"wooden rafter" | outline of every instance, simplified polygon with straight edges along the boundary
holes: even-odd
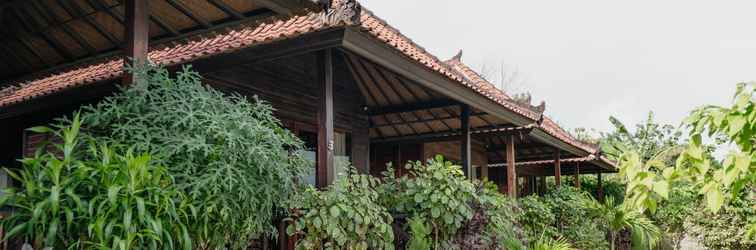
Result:
[[[450,116],[446,116],[433,118],[421,118],[404,122],[395,123],[379,124],[375,124],[371,125],[371,128],[377,128],[390,126],[395,125],[404,125],[408,123],[425,123],[442,120],[458,119],[461,117],[458,115],[452,115]],[[487,113],[481,112],[474,112],[476,113],[471,113],[470,117],[479,117],[485,115],[487,115]],[[431,131],[436,132],[431,128],[433,127],[429,127]]]
[[[218,0],[208,0],[211,4],[225,13],[231,17],[238,20],[244,18],[245,16],[230,6],[229,6],[222,1]]]
[[[122,25],[125,25],[125,18],[121,15],[118,13],[114,11],[99,0],[87,0],[87,2],[90,6],[92,8],[97,11],[101,11],[104,12],[110,16],[115,20]],[[116,5],[117,6],[121,4]]]
[[[206,29],[211,27],[212,26],[209,22],[198,16],[193,13],[190,9],[180,2],[179,2],[175,0],[167,0],[167,3],[188,17],[201,26]]]
[[[352,73],[351,74],[362,94],[367,99],[367,103],[371,103],[375,104],[377,102],[372,98],[374,98],[369,92],[365,86],[363,85],[361,77],[359,76],[353,67],[347,60],[350,60],[346,57],[349,57],[344,53],[340,53],[343,55],[342,57],[344,61],[347,65],[348,70]],[[380,137],[384,137],[380,129],[376,128],[374,130],[378,135]],[[371,125],[369,126],[372,126],[372,120],[369,119]]]
[[[373,68],[374,71],[378,73],[378,77],[380,77],[394,94],[398,96],[402,103],[410,103],[410,101],[405,98],[404,97],[397,89],[394,85],[395,81],[390,80],[390,79],[383,70]],[[412,114],[416,121],[422,119],[415,113],[413,112],[409,114]],[[424,124],[429,131],[434,131],[434,130],[430,125],[426,123],[421,123]],[[369,66],[373,66],[375,65],[371,65]]]
[[[388,137],[372,140],[377,143],[387,143],[410,142],[437,141],[444,141],[458,140],[462,130],[457,129],[455,130],[450,130],[439,132],[422,133],[413,135],[404,135]],[[506,127],[506,125],[499,125],[496,129],[489,127],[483,127],[475,128],[470,130],[471,135],[480,136],[491,134],[512,134],[529,133],[532,131],[532,127]]]
[[[64,49],[65,47],[58,41],[49,36],[48,32],[35,32],[35,28],[22,16],[24,16],[20,11],[20,3],[14,4],[16,5],[11,5],[11,13],[16,16],[15,20],[16,20],[21,24],[21,28],[17,30],[21,33],[21,36],[25,36],[29,37],[33,34],[39,35],[43,40],[59,54],[64,58],[68,60],[75,58],[71,53]]]
[[[352,68],[356,72],[355,76],[357,80],[358,84],[361,84],[363,89],[365,90],[367,94],[373,101],[378,106],[378,102],[375,96],[367,85],[367,79],[364,78],[362,70],[363,69],[356,65],[358,64],[351,59],[353,58],[346,56],[347,60],[346,60],[348,67]],[[403,135],[399,129],[395,126],[390,126],[394,131],[396,135]],[[385,115],[379,115],[388,122],[389,118]],[[381,129],[375,129],[378,131]]]
[[[391,105],[401,105],[399,104],[393,103],[388,95],[385,91],[380,85],[377,77],[373,75],[370,69],[364,63],[359,60],[357,60],[358,67],[362,67],[362,71],[372,83],[376,83],[374,85],[379,92],[378,93]],[[407,122],[402,115],[402,113],[397,113],[395,114],[403,123]],[[418,134],[418,131],[410,124],[405,125],[410,128],[410,129],[414,134]],[[385,114],[386,116],[389,114]],[[384,80],[386,79],[381,79]]]
[[[83,37],[82,37],[80,33],[73,30],[67,25],[60,25],[61,28],[65,34],[72,38],[90,55],[96,53],[96,49]],[[31,6],[46,20],[48,24],[55,23],[59,23],[63,22],[61,17],[60,17],[53,11],[49,8],[47,8],[40,6],[39,2],[35,0],[36,1],[30,1]]]
[[[409,94],[416,100],[420,100],[422,99],[407,86],[405,81],[402,81],[400,77],[396,76],[394,76],[394,78],[400,85],[401,86],[406,89]],[[430,115],[433,119],[439,120],[437,115],[429,110],[425,110],[426,113]],[[440,121],[445,125],[447,129],[451,129],[451,128],[447,123],[442,120]],[[436,132],[435,130],[432,132]]]
[[[287,0],[256,0],[254,1],[265,7],[279,14],[284,15],[290,15],[292,14],[292,10],[291,10],[295,4]]]
[[[436,100],[421,102],[407,104],[401,105],[397,105],[381,107],[377,107],[372,110],[368,111],[368,115],[372,116],[389,114],[400,113],[412,112],[422,110],[426,110],[446,107],[460,104],[458,102],[448,99],[442,99],[440,100]]]
[[[20,37],[13,36],[7,33],[8,32],[4,29],[0,29],[0,35],[7,37],[7,38],[15,40],[20,44],[29,52],[33,55],[39,60],[43,63],[43,65],[47,66],[49,64],[44,60],[44,56],[41,55],[38,50],[35,49],[30,45],[22,40]],[[21,57],[15,54],[15,51],[11,49],[8,50],[12,52],[11,56],[17,59],[21,58],[21,62],[26,63],[30,67],[34,64],[30,62],[25,58]],[[12,40],[6,40],[9,42]]]
[[[419,89],[426,95],[432,98],[433,100],[434,96],[435,95],[430,94],[430,91],[428,90],[423,86],[422,85]],[[442,120],[441,119],[441,123],[448,129],[451,130],[452,128],[446,121]],[[402,78],[397,78],[400,82],[404,82],[405,86],[407,83],[402,80]],[[447,111],[448,116],[453,114]],[[429,111],[429,113],[430,113],[432,114],[433,113]],[[435,115],[434,113],[433,115]]]
[[[57,0],[57,3],[71,16],[75,19],[82,19],[93,28],[97,31],[97,33],[103,36],[115,46],[117,46],[120,42],[117,38],[105,29],[100,23],[95,20],[93,15],[97,13],[85,13],[83,9],[78,5],[77,1]]]

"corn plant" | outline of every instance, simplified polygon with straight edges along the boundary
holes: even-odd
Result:
[[[182,195],[173,186],[173,181],[165,172],[165,168],[154,164],[149,154],[139,154],[119,146],[110,146],[83,139],[79,135],[80,121],[77,113],[70,126],[55,130],[45,127],[34,127],[31,131],[43,133],[52,133],[63,140],[62,144],[53,145],[55,149],[50,151],[38,150],[34,156],[22,160],[22,168],[16,170],[6,169],[9,175],[21,184],[19,189],[7,189],[1,204],[14,209],[9,217],[1,219],[3,227],[9,229],[5,239],[21,237],[36,249],[47,247],[58,249],[131,249],[135,248],[164,249],[191,249],[192,242],[188,234],[186,223],[191,208]]]

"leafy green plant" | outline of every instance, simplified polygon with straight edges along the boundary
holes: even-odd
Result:
[[[690,115],[684,122],[689,129],[690,144],[679,157],[676,166],[677,174],[669,177],[683,177],[701,186],[700,193],[704,195],[708,209],[713,212],[717,212],[725,202],[725,193],[729,193],[731,198],[737,197],[741,191],[747,187],[756,185],[756,152],[753,145],[756,140],[756,101],[754,101],[754,95],[756,88],[753,83],[748,84],[742,83],[737,85],[732,107],[705,106],[692,111]],[[714,168],[710,157],[708,157],[703,141],[704,136],[719,138],[726,143],[737,147],[726,155],[721,167]],[[752,227],[756,233],[756,223]]]
[[[646,120],[642,123],[636,124],[635,130],[631,131],[628,127],[618,119],[610,116],[609,120],[614,127],[614,131],[602,134],[601,146],[604,153],[614,160],[618,160],[621,152],[633,151],[637,153],[643,162],[649,161],[661,152],[673,147],[677,147],[683,143],[682,138],[682,132],[673,126],[668,124],[661,124],[655,121],[653,112],[649,112]],[[668,158],[672,159],[667,166],[674,162],[674,158]]]
[[[129,249],[145,247],[155,249],[191,249],[192,241],[188,234],[187,223],[192,207],[175,187],[165,168],[155,163],[149,154],[138,154],[119,145],[102,144],[92,140],[82,140],[79,134],[80,123],[78,113],[69,126],[56,130],[45,127],[36,127],[29,130],[36,132],[53,133],[55,137],[62,138],[64,143],[54,145],[54,151],[38,150],[34,156],[22,160],[22,167],[17,170],[5,169],[20,185],[19,189],[5,189],[2,204],[15,210],[8,217],[2,219],[3,228],[9,229],[5,239],[20,237],[31,242],[36,249],[47,247],[58,249],[68,248]]]
[[[623,203],[619,204],[615,204],[614,199],[610,197],[603,203],[599,202],[593,199],[589,199],[585,205],[589,208],[594,215],[608,227],[610,238],[609,244],[611,249],[615,249],[620,231],[625,230],[629,230],[632,236],[634,248],[645,249],[652,249],[659,241],[661,233],[656,225],[638,210],[627,206]]]
[[[384,201],[388,201],[387,207],[401,213],[408,213],[411,217],[421,216],[427,219],[433,230],[434,246],[438,247],[452,238],[464,222],[472,218],[473,212],[469,202],[474,198],[475,187],[473,183],[466,179],[459,166],[454,165],[439,155],[423,164],[419,162],[410,163],[405,167],[409,170],[409,174],[399,178],[394,178],[392,174],[385,174],[382,194],[396,196],[392,198],[383,198]]]
[[[703,245],[709,249],[724,249],[743,250],[756,248],[756,240],[748,237],[748,225],[756,223],[756,192],[751,191],[747,192],[743,192],[737,197],[722,206],[718,212],[714,213],[707,209],[705,203],[696,204],[696,203],[690,205],[691,214],[685,219],[685,226],[688,230],[689,234],[695,236],[699,241]]]
[[[679,249],[681,241],[689,231],[690,227],[685,225],[686,221],[692,217],[700,202],[700,199],[693,187],[688,184],[680,184],[672,188],[668,200],[665,200],[660,203],[655,213],[649,216],[660,228],[663,232],[663,238],[661,243],[668,244],[670,248]]]
[[[531,248],[533,250],[571,250],[575,249],[568,243],[568,241],[563,238],[558,238],[556,239],[542,235],[538,240],[534,242]]]
[[[249,240],[265,234],[275,235],[276,230],[272,223],[277,214],[285,213],[290,199],[299,188],[297,182],[303,176],[308,165],[301,153],[302,143],[296,136],[281,127],[280,123],[273,115],[273,107],[255,97],[250,100],[237,94],[225,94],[203,85],[199,74],[186,67],[173,77],[165,68],[149,65],[129,69],[135,73],[136,83],[96,105],[83,108],[82,118],[86,125],[86,132],[100,141],[112,144],[132,145],[136,151],[151,153],[157,162],[168,167],[169,174],[175,178],[177,186],[191,198],[198,212],[189,231],[196,240],[196,248],[246,248]]]
[[[410,241],[408,244],[407,249],[412,250],[427,250],[431,249],[431,241],[430,236],[432,232],[430,228],[426,224],[425,220],[422,217],[416,216],[408,220],[407,224],[410,229],[411,237]]]
[[[528,234],[532,238],[536,238],[540,235],[544,235],[550,237],[557,235],[557,230],[554,226],[556,223],[556,218],[550,207],[537,196],[527,196],[518,200],[519,206],[523,212],[519,219]]]
[[[596,217],[591,215],[590,211],[585,205],[586,201],[590,199],[589,195],[578,190],[573,187],[564,186],[560,188],[552,190],[541,199],[551,211],[554,215],[555,221],[554,227],[558,233],[555,237],[561,237],[569,241],[575,247],[579,249],[607,249],[608,245],[605,239],[606,226],[598,221]]]
[[[483,187],[477,189],[476,202],[476,206],[483,212],[487,219],[487,224],[485,225],[484,238],[488,241],[490,246],[495,248],[500,247],[508,249],[516,249],[525,248],[529,239],[523,227],[518,220],[523,214],[521,209],[517,205],[517,201],[499,193],[498,188],[490,183],[483,182]]]
[[[372,176],[356,174],[355,170],[350,167],[347,174],[339,176],[335,182],[325,191],[319,191],[310,186],[292,207],[299,212],[293,223],[287,227],[287,234],[292,235],[298,234],[304,237],[297,242],[297,249],[393,249],[393,232],[391,226],[392,218],[387,209],[377,203],[379,194],[374,189],[380,182]]]
[[[664,163],[669,154],[676,149],[672,148],[661,152],[645,163],[639,154],[634,151],[625,151],[620,154],[618,163],[619,167],[619,175],[622,181],[627,185],[625,198],[623,203],[642,212],[648,209],[654,214],[659,202],[669,198],[670,186],[671,181],[670,177],[674,175],[674,169],[669,167]]]

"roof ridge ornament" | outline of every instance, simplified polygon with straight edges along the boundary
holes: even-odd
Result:
[[[463,51],[461,48],[458,53],[453,57],[449,60],[455,62],[459,62],[461,63],[462,61]]]
[[[355,0],[331,0],[329,4],[326,5],[326,9],[322,16],[322,21],[327,25],[334,26],[343,23],[347,25],[359,25],[362,9],[361,5]]]

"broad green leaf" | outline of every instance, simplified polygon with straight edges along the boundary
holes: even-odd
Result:
[[[706,196],[707,202],[707,207],[710,211],[714,212],[718,212],[724,202],[724,197],[721,191],[717,188],[713,188],[707,192],[705,196]]]
[[[653,184],[653,191],[665,199],[668,199],[669,197],[669,188],[670,190],[669,183],[666,181],[658,181]]]

